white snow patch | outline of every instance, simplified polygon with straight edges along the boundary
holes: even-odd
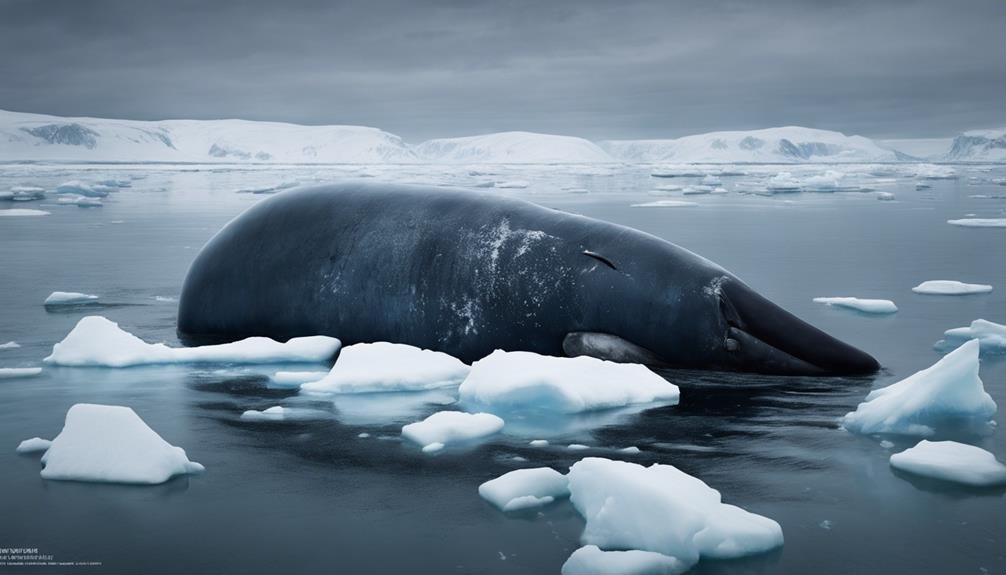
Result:
[[[336,338],[317,336],[294,338],[282,343],[263,337],[253,337],[232,343],[186,348],[171,348],[162,343],[150,344],[123,330],[115,323],[101,316],[89,316],[81,319],[70,333],[60,342],[54,345],[52,354],[43,360],[54,365],[73,366],[123,367],[152,364],[212,362],[252,364],[292,362],[325,362],[330,360],[339,349],[340,343]]]
[[[635,549],[658,553],[678,559],[687,569],[703,558],[718,559],[735,558],[766,551],[783,544],[783,535],[779,524],[770,519],[721,502],[720,493],[703,482],[669,465],[657,464],[647,467],[628,462],[589,457],[573,464],[568,475],[571,502],[587,522],[580,542],[609,550]]]
[[[503,511],[513,511],[546,505],[569,494],[566,476],[551,468],[543,467],[542,468],[522,469],[515,470],[480,485],[478,489],[479,495]]]
[[[881,299],[864,299],[852,297],[816,297],[812,299],[816,303],[822,303],[831,306],[842,307],[870,314],[888,314],[897,312],[898,308],[892,301]]]
[[[45,306],[74,305],[91,302],[99,299],[99,296],[95,295],[76,292],[69,292],[55,291],[48,296],[44,302]]]
[[[499,432],[504,427],[504,420],[494,415],[486,413],[468,413],[456,411],[441,411],[431,415],[424,420],[406,425],[402,427],[402,436],[409,440],[422,446],[425,452],[438,451],[448,445],[468,443],[487,437]]]
[[[48,450],[52,443],[52,441],[38,437],[34,437],[20,442],[16,449],[17,454],[25,454],[39,452]]]
[[[916,446],[890,456],[890,465],[897,469],[922,476],[979,487],[1000,485],[1006,483],[1006,465],[998,461],[992,453],[978,447],[951,441],[931,442],[923,439]]]
[[[561,575],[679,575],[688,569],[688,565],[673,557],[654,552],[637,550],[617,551],[604,551],[595,545],[588,545],[578,549],[566,560],[561,569]]]
[[[445,353],[422,349],[404,344],[377,342],[351,345],[343,349],[331,371],[322,379],[302,385],[304,391],[323,393],[360,393],[425,390],[459,384],[471,369],[459,360]]]
[[[934,435],[937,424],[953,422],[984,422],[992,418],[998,409],[996,403],[985,390],[979,375],[979,344],[977,340],[970,340],[932,366],[889,386],[871,391],[855,411],[845,415],[841,424],[849,431],[862,434],[884,433],[923,436]]]
[[[585,356],[566,358],[546,356],[530,352],[508,352],[497,350],[488,356],[474,363],[469,374],[459,388],[460,401],[465,406],[498,413],[540,411],[571,413],[613,408],[636,404],[656,402],[677,403],[680,394],[678,387],[641,365],[616,363]]]
[[[993,286],[984,284],[973,284],[952,280],[930,280],[923,282],[911,289],[916,293],[932,295],[959,295],[985,293],[993,291]]]
[[[169,444],[155,432],[129,407],[87,404],[76,404],[68,410],[63,428],[41,460],[45,466],[40,475],[46,479],[149,484],[163,483],[175,475],[204,471],[203,466],[188,459],[184,450]]]

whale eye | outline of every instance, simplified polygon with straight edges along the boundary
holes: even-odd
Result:
[[[737,340],[733,338],[727,337],[724,341],[724,348],[729,352],[737,352],[740,348],[740,344]]]
[[[588,250],[584,250],[582,254],[592,258],[602,263],[613,270],[617,270],[617,268],[613,262],[609,259],[595,252]]]

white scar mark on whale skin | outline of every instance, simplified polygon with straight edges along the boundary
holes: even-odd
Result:
[[[723,284],[727,281],[728,277],[724,275],[715,277],[710,281],[708,285],[702,288],[703,293],[711,297],[721,297]]]

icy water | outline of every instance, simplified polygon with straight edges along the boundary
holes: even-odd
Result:
[[[941,356],[932,348],[944,330],[981,318],[1006,322],[1006,229],[967,229],[944,223],[963,216],[1006,217],[1006,188],[992,181],[1006,175],[1004,168],[957,167],[958,179],[926,180],[910,177],[911,168],[847,167],[863,185],[896,194],[896,201],[877,201],[874,193],[809,193],[762,196],[737,193],[785,168],[741,167],[749,175],[722,177],[729,194],[682,197],[649,193],[657,185],[698,180],[651,178],[647,169],[605,167],[434,171],[427,168],[234,168],[189,166],[44,166],[0,165],[0,190],[23,183],[52,187],[65,180],[128,179],[133,185],[110,195],[100,209],[58,205],[51,199],[12,207],[49,210],[48,217],[1,217],[0,343],[14,339],[23,347],[0,351],[2,367],[38,365],[82,315],[103,314],[144,339],[175,344],[175,302],[187,267],[203,243],[227,221],[263,197],[245,190],[358,177],[427,183],[477,184],[495,180],[527,179],[529,188],[497,190],[554,207],[634,226],[685,246],[725,266],[765,295],[813,324],[874,354],[885,368],[878,376],[860,379],[767,378],[715,373],[666,372],[665,376],[682,388],[681,405],[514,426],[479,448],[430,456],[399,440],[399,428],[449,404],[453,394],[363,396],[326,402],[267,386],[265,376],[279,368],[221,366],[102,369],[47,368],[36,378],[0,380],[0,547],[35,547],[61,561],[98,561],[107,573],[555,573],[575,548],[584,523],[567,501],[525,514],[503,515],[477,496],[477,485],[514,468],[548,465],[561,470],[585,455],[674,464],[722,492],[725,501],[776,519],[785,531],[785,546],[774,552],[739,561],[702,561],[694,573],[1006,573],[1006,497],[1003,490],[964,490],[891,472],[887,457],[911,442],[884,449],[876,439],[848,434],[836,422],[875,386],[883,386],[931,365]],[[149,487],[43,481],[37,457],[14,454],[21,438],[56,436],[68,407],[78,402],[128,405],[170,443],[184,447],[208,472]],[[238,420],[242,411],[278,405],[308,405],[332,412],[329,420],[307,423],[249,423]],[[810,303],[815,295],[892,298],[901,310],[892,316],[872,317]],[[996,285],[992,294],[961,297],[916,296],[909,288],[928,279],[955,279]],[[100,294],[102,304],[47,312],[41,302],[55,289]],[[984,357],[981,376],[998,404],[1006,406],[1006,358]],[[1006,459],[1004,433],[964,438]],[[637,208],[630,205],[670,197],[699,203],[689,208]],[[528,439],[546,437],[554,447],[531,448]],[[593,446],[589,451],[569,451],[563,446],[574,442]],[[631,444],[643,450],[636,456],[614,451]]]

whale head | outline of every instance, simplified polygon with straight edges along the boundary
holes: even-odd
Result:
[[[567,355],[591,355],[608,359],[674,367],[711,369],[785,375],[861,375],[876,372],[880,364],[868,354],[817,329],[762,296],[725,269],[689,251],[649,235],[627,232],[598,248],[585,250],[581,283],[584,317],[583,330],[566,336],[563,346]]]

